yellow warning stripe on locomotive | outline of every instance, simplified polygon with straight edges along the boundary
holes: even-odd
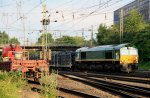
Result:
[[[122,55],[120,58],[120,64],[129,64],[138,63],[138,56],[136,55]]]

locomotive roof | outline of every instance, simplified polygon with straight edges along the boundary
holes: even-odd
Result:
[[[83,47],[76,50],[76,52],[83,51],[97,51],[102,50],[100,51],[107,50],[118,50],[123,47],[130,45],[131,44],[126,43],[125,44],[113,45],[105,45],[93,47],[92,48],[88,47]]]

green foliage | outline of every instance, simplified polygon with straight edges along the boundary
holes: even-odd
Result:
[[[73,37],[67,36],[63,36],[63,37],[56,39],[55,43],[56,42],[58,44],[75,44]]]
[[[14,37],[10,39],[9,42],[11,44],[20,44],[20,43],[17,38]]]
[[[117,32],[116,25],[114,25],[111,27],[109,27],[109,28],[102,24],[100,24],[97,35],[96,38],[97,36],[97,42],[99,45],[114,44],[118,44],[119,42],[119,33]]]
[[[145,31],[138,32],[134,38],[133,39],[132,43],[135,44],[139,51],[141,61],[142,60],[148,61],[146,60],[149,59],[150,61],[150,27],[144,30]]]
[[[138,11],[134,9],[135,10],[131,10],[129,14],[129,16],[125,17],[124,22],[124,32],[133,32],[131,33],[139,32],[145,29],[148,25],[144,20],[144,19],[143,15],[138,12]]]
[[[150,70],[150,61],[148,62],[141,62],[139,65],[139,70]]]
[[[0,72],[0,98],[20,98],[21,97],[19,93],[19,92],[23,86],[24,87],[26,85],[26,81],[24,81],[21,79],[21,75],[20,72],[8,72],[10,73],[6,72]]]
[[[54,39],[52,37],[51,33],[46,33],[48,34],[45,33],[41,35],[38,39],[37,43],[35,44],[40,44],[41,45],[44,38],[44,42],[43,42],[45,45],[46,41],[46,36],[47,38],[47,42],[48,44],[53,43]]]
[[[13,37],[15,38],[9,38],[8,34],[4,31],[2,33],[0,30],[0,44],[2,45],[9,44],[9,42],[12,44],[17,44],[15,43],[19,44],[20,44],[20,43],[17,38]]]
[[[73,37],[73,39],[76,45],[84,45],[85,43],[85,42],[84,38],[78,36],[74,36],[76,37]]]
[[[43,76],[40,80],[40,84],[42,85],[42,89],[44,98],[57,98],[58,94],[57,89],[57,73],[53,71],[52,72],[50,76],[49,75]]]
[[[108,37],[106,37],[108,32],[107,27],[105,25],[101,24],[100,25],[98,29],[97,38],[97,42],[102,45],[105,44],[105,39]]]
[[[61,44],[65,45],[63,44],[68,45],[86,45],[84,44],[88,41],[84,40],[84,38],[76,36],[74,37],[67,36],[63,36],[63,37],[56,39],[55,43],[57,44]]]
[[[128,43],[134,42],[133,41],[134,36],[136,36],[136,33],[141,32],[147,28],[148,26],[148,25],[145,21],[142,15],[143,14],[141,14],[136,10],[131,10],[130,14],[128,15],[130,16],[125,17],[124,22],[124,31],[123,38],[123,42]]]
[[[123,43],[131,43],[135,45],[138,49],[139,50],[139,54],[140,60],[142,60],[149,61],[150,59],[150,27],[144,20],[143,16],[136,10],[132,10],[129,14],[129,15],[124,18],[123,29],[124,27],[123,38]],[[106,44],[104,45],[109,44],[119,44],[120,40],[119,26],[120,25],[116,24],[110,27],[106,27],[106,26],[101,24],[99,27],[97,37],[97,43],[101,45]]]
[[[0,44],[7,44],[9,40],[9,37],[5,31],[1,32],[0,30]]]
[[[18,94],[18,89],[16,85],[17,84],[12,84],[8,82],[8,83],[5,81],[0,81],[0,98],[20,98],[20,96]]]

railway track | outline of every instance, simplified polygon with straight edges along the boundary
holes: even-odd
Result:
[[[132,77],[145,78],[150,78],[150,71],[137,71],[133,73],[114,73],[110,72],[112,73],[106,72],[97,72],[97,74],[113,75],[122,76]]]
[[[138,87],[126,85],[123,84],[113,83],[109,81],[103,81],[95,79],[90,78],[85,76],[77,75],[73,75],[77,77],[67,76],[69,75],[60,74],[63,76],[74,80],[77,81],[90,85],[98,89],[100,89],[100,88],[106,91],[112,92],[114,94],[120,95],[122,97],[129,97],[133,98],[137,97],[135,98],[144,97],[149,97],[150,93],[150,90],[147,88]]]
[[[57,87],[57,91],[58,90],[62,92],[63,92],[77,96],[85,98],[99,98],[99,96],[97,96],[89,94],[79,91],[69,88],[61,87]],[[31,80],[28,80],[28,82],[31,86],[32,84],[32,86],[31,90],[36,92],[40,92],[38,93],[42,92],[41,87],[39,86],[41,86],[39,82],[35,82]],[[62,96],[58,96],[58,98],[64,98]]]
[[[74,75],[75,74],[80,74],[81,76],[85,76],[99,78],[107,79],[114,80],[124,81],[131,82],[141,83],[145,84],[149,84],[150,86],[150,78],[146,78],[132,77],[128,76],[130,77],[126,76],[122,76],[114,75],[100,74],[87,73],[73,72],[74,73],[66,72],[59,72],[61,73],[65,73]]]
[[[63,92],[64,92],[75,95],[80,97],[87,98],[99,98],[99,96],[97,96],[89,94],[79,91],[71,89],[66,88],[58,87],[58,90],[62,91]]]

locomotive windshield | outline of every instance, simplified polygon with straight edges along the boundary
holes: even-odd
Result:
[[[121,49],[120,52],[121,55],[138,55],[138,53],[137,49],[136,49],[132,47],[125,47]]]

